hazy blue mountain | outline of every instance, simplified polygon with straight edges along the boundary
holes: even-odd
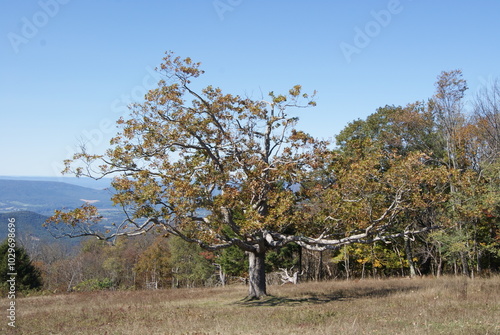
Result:
[[[27,176],[0,176],[0,180],[13,180],[36,181],[43,181],[60,182],[80,186],[94,189],[98,189],[102,190],[110,187],[112,179],[110,178],[104,178],[96,180],[89,178],[83,177],[79,178],[75,177],[49,177]]]
[[[16,239],[21,236],[24,238],[29,237],[36,240],[43,239],[53,239],[52,235],[42,226],[48,217],[29,211],[16,211],[18,212],[0,213],[0,240],[4,240],[7,236],[9,219],[14,219]]]
[[[15,211],[17,212],[0,213],[0,241],[2,241],[8,237],[8,224],[10,220],[14,219],[15,229],[15,239],[17,243],[25,244],[27,243],[32,245],[39,244],[47,244],[58,243],[68,245],[77,245],[82,240],[78,239],[73,239],[67,238],[57,239],[52,236],[47,229],[43,226],[48,217],[40,214],[28,211]]]
[[[75,208],[80,206],[86,202],[90,202],[99,208],[109,208],[113,206],[110,200],[110,192],[107,190],[100,190],[92,189],[60,182],[38,181],[18,180],[0,180],[0,212],[6,212],[22,210],[27,210],[46,215],[52,214],[54,209],[71,208]]]

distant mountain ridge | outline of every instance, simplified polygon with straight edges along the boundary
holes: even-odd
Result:
[[[10,180],[33,181],[42,181],[59,182],[66,183],[83,187],[102,190],[111,187],[112,178],[104,178],[96,180],[86,177],[64,177],[62,176],[58,177],[36,176],[0,176],[0,180]]]
[[[51,235],[47,228],[43,226],[48,217],[43,215],[28,211],[14,211],[16,212],[0,213],[0,242],[5,240],[8,236],[8,223],[14,219],[15,231],[15,238],[16,242],[25,245],[36,245],[51,244],[55,243],[63,245],[72,246],[78,245],[82,239],[73,239],[67,238],[57,239]]]
[[[4,213],[0,213],[0,227],[3,227],[0,231],[0,241],[3,241],[7,237],[8,231],[7,226],[14,218],[16,240],[22,239],[28,239],[38,241],[48,241],[54,239],[50,233],[42,226],[48,217],[33,212],[25,211],[16,211],[18,212]]]
[[[88,201],[98,208],[112,208],[111,193],[109,190],[98,190],[61,182],[20,180],[0,179],[0,212],[25,211],[30,211],[44,215],[51,215],[55,209],[60,209],[65,208],[70,209],[78,207]]]

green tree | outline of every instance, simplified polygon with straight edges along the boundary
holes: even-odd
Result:
[[[220,251],[216,258],[216,263],[222,267],[222,271],[226,274],[232,276],[237,276],[242,277],[248,275],[248,261],[247,257],[244,252],[240,249],[234,246],[227,248]]]
[[[364,120],[359,119],[350,123],[336,136],[336,140],[339,150],[347,154],[349,149],[353,147],[353,143],[357,143],[357,146],[364,145],[369,147],[376,146],[387,151],[391,151],[403,155],[416,151],[425,153],[432,157],[442,157],[443,149],[440,137],[437,132],[437,127],[436,118],[433,112],[428,108],[428,104],[421,102],[417,102],[406,105],[406,107],[394,106],[388,106],[378,108],[376,112],[370,115]]]
[[[311,173],[319,169],[327,171],[332,159],[327,143],[317,140],[296,128],[298,118],[289,115],[291,111],[315,105],[314,97],[302,92],[301,85],[296,85],[285,94],[270,92],[267,99],[252,99],[225,93],[212,85],[198,91],[191,82],[203,74],[199,63],[167,53],[158,70],[163,76],[156,89],[149,91],[144,102],[133,105],[130,118],[117,121],[122,130],[111,142],[111,148],[101,155],[89,153],[84,148],[67,163],[66,172],[98,178],[114,174],[114,203],[122,206],[128,214],[127,220],[108,233],[100,231],[99,214],[91,205],[68,212],[57,211],[50,221],[50,226],[69,236],[96,236],[102,239],[111,239],[117,236],[141,234],[155,226],[211,251],[235,246],[247,253],[249,266],[249,299],[266,295],[265,262],[267,252],[294,242],[305,248],[323,250],[357,242],[367,243],[417,232],[427,228],[411,226],[398,231],[388,229],[394,222],[393,218],[403,202],[410,201],[409,187],[391,184],[393,189],[382,198],[372,191],[369,196],[362,196],[370,205],[356,206],[357,197],[338,194],[338,190],[350,193],[349,182],[369,181],[373,189],[378,166],[348,164],[359,176],[354,181],[340,164],[331,179],[322,178],[332,173]],[[323,206],[321,210],[313,209],[322,202],[315,201],[315,197],[334,199],[336,191],[341,200],[341,205],[334,203],[332,208],[341,208],[339,215]],[[418,157],[412,157],[414,166],[422,165]],[[360,223],[353,222],[358,216],[363,218]],[[336,227],[347,228],[340,233]],[[347,182],[337,182],[344,177]]]
[[[41,288],[42,284],[42,279],[40,271],[32,264],[29,256],[22,246],[18,246],[7,238],[0,246],[0,287],[8,292],[10,284],[6,281],[11,279],[13,277],[8,273],[15,273],[15,284],[16,290],[20,292],[28,290],[37,289]]]
[[[294,243],[290,243],[281,248],[271,251],[266,255],[266,259],[267,267],[268,271],[276,271],[282,268],[289,268],[293,267],[297,268],[300,267],[299,260],[300,262],[300,257],[297,256],[300,254],[300,246]]]
[[[170,257],[169,261],[173,279],[173,287],[192,287],[202,285],[214,274],[215,270],[209,256],[206,255],[204,250],[200,246],[188,242],[178,237],[173,236],[169,241]]]

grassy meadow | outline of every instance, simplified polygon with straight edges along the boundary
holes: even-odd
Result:
[[[253,301],[245,301],[246,287],[242,286],[211,288],[144,291],[111,291],[34,296],[17,298],[16,332],[7,326],[7,317],[1,317],[0,334],[121,334],[139,335],[162,334],[385,334],[500,334],[500,276],[490,278],[467,279],[454,277],[434,278],[315,282],[296,285],[274,286],[268,287],[269,298]],[[1,307],[4,314],[9,300],[1,299]]]

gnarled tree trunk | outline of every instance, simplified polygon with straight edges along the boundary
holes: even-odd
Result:
[[[267,295],[266,288],[265,260],[265,252],[247,252],[249,259],[249,290],[248,299],[258,299],[262,297]]]

